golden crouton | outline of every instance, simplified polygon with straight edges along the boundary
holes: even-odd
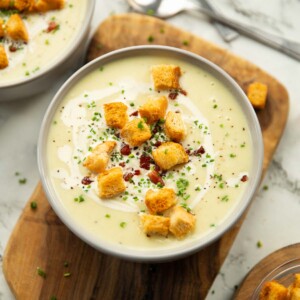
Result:
[[[147,235],[158,235],[167,236],[169,231],[170,221],[169,217],[157,216],[144,214],[140,216],[140,217],[143,230]]]
[[[0,3],[0,9],[10,9],[14,8],[13,4],[15,4],[10,0],[1,0]]]
[[[300,288],[300,274],[295,274],[294,277],[293,287],[295,287]]]
[[[300,300],[300,289],[299,287],[295,287],[290,290],[289,291],[288,298],[286,299],[293,300]]]
[[[196,220],[195,216],[188,212],[183,208],[180,206],[176,206],[172,208],[167,212],[167,216],[170,217],[170,226],[169,230],[174,236],[178,238],[182,238],[192,231],[194,229]]]
[[[148,124],[152,124],[158,121],[159,120],[164,118],[167,109],[168,103],[168,99],[164,96],[163,96],[155,100],[151,99],[150,99],[143,105],[139,108],[139,113],[141,117],[145,118]]]
[[[105,171],[99,174],[97,178],[98,182],[98,186],[99,194],[100,197],[105,199],[107,198],[111,198],[125,191],[126,188],[124,178],[123,180],[123,176],[122,169],[119,167],[115,167],[113,168]]]
[[[176,142],[179,142],[184,139],[186,133],[185,126],[180,113],[177,113],[170,111],[167,114],[165,122],[165,127],[164,127],[166,135],[172,140]]]
[[[145,198],[145,203],[151,214],[156,214],[164,211],[176,204],[177,200],[176,201],[176,196],[174,190],[169,188],[162,188],[162,189],[155,191],[151,190],[151,189],[147,191]]]
[[[6,68],[9,64],[9,62],[4,48],[1,44],[0,46],[0,69],[2,69]]]
[[[22,40],[26,42],[28,41],[29,37],[28,38],[28,33],[25,25],[21,17],[17,14],[13,14],[8,20],[6,24],[6,32],[9,37],[14,40]]]
[[[166,142],[162,144],[161,144],[158,148],[153,151],[152,150],[152,155],[155,162],[161,169],[166,170],[167,170],[179,164],[186,163],[188,162],[189,158],[189,156],[187,155],[183,146],[177,143],[171,142]]]
[[[4,29],[4,20],[0,18],[0,38],[4,37],[5,34]]]
[[[124,103],[120,102],[112,102],[114,103],[104,104],[104,110],[105,118],[107,126],[120,129],[124,127],[128,120],[127,110],[128,108]]]
[[[129,144],[132,146],[139,146],[149,139],[151,138],[151,132],[149,127],[145,122],[144,120],[140,118],[136,118],[129,122],[123,127],[121,131],[121,135],[127,142]]]
[[[15,9],[20,11],[24,11],[29,9],[31,5],[35,0],[13,0],[15,1],[9,0],[1,0],[0,3],[0,9]]]
[[[181,74],[181,72],[180,67],[173,65],[157,65],[152,67],[152,70],[151,68],[154,84],[154,86],[156,90],[176,89],[180,89],[179,78]]]
[[[248,86],[247,93],[247,95],[253,107],[257,109],[263,109],[265,106],[267,98],[268,87],[264,84],[259,82],[254,82]]]
[[[31,7],[31,11],[42,12],[46,12],[50,10],[64,9],[64,0],[50,0],[52,1],[46,0],[35,0],[35,2],[33,6]]]
[[[259,300],[283,300],[287,299],[287,297],[288,289],[275,281],[268,281],[270,282],[266,282],[262,288],[262,289],[259,296]]]
[[[104,171],[106,168],[109,161],[109,156],[115,147],[117,142],[113,141],[106,141],[101,144],[97,145],[93,150],[91,154],[86,158],[83,164],[83,165],[91,171],[95,173],[99,173]]]

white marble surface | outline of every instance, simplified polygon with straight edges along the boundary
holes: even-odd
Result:
[[[231,299],[236,287],[251,268],[261,259],[275,250],[289,244],[300,242],[299,230],[300,226],[300,109],[300,86],[299,82],[300,74],[300,63],[274,50],[242,36],[229,44],[223,42],[213,26],[209,23],[207,18],[201,15],[197,16],[185,13],[168,20],[172,23],[220,45],[251,61],[273,75],[285,85],[289,93],[291,110],[285,132],[262,185],[268,185],[268,190],[261,189],[253,201],[251,208],[235,242],[207,298],[222,300]],[[11,232],[24,206],[31,194],[39,179],[36,158],[36,147],[39,128],[46,108],[55,92],[64,78],[48,91],[41,95],[11,103],[0,103],[0,223],[0,264],[2,264],[2,256]],[[278,33],[300,41],[300,21],[299,17],[300,5],[300,0],[251,0],[213,0],[214,5],[221,9],[223,13],[233,18],[259,27],[274,33]],[[127,12],[129,8],[124,0],[97,0],[96,8],[92,23],[93,31],[104,18],[113,13]],[[0,300],[6,300],[14,299],[6,283],[0,267]],[[21,178],[27,178],[26,184],[18,184]],[[262,248],[256,247],[257,241],[262,241]],[[19,172],[20,176],[16,176],[15,172]]]

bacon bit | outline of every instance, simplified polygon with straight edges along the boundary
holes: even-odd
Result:
[[[163,180],[157,172],[157,171],[154,170],[149,173],[147,175],[152,183],[156,184],[160,183],[163,187],[165,184]]]
[[[130,181],[134,175],[133,173],[125,173],[123,176],[124,180],[126,181]]]
[[[185,90],[181,89],[178,91],[185,96],[187,95],[187,92]]]
[[[59,25],[54,21],[50,21],[48,25],[48,28],[46,30],[47,33],[49,33],[53,31],[58,29],[59,27]]]
[[[159,147],[162,143],[161,141],[157,141],[154,145],[155,147]]]
[[[185,149],[186,154],[190,155],[191,151],[190,149]]]
[[[138,111],[136,111],[132,113],[131,112],[130,116],[138,116]]]
[[[204,154],[205,152],[205,150],[203,146],[201,146],[201,147],[193,152],[193,156],[194,155]]]
[[[119,132],[115,132],[114,135],[118,138],[120,138],[120,133]]]
[[[141,173],[141,171],[139,170],[135,170],[134,173],[134,175],[140,175]]]
[[[247,175],[243,175],[241,179],[242,182],[244,182],[248,181],[248,176]]]
[[[120,165],[118,166],[125,167],[126,163],[125,165],[125,162],[122,162],[118,164]]]
[[[15,52],[19,49],[14,45],[10,45],[9,47],[9,51],[11,52]]]
[[[83,185],[88,185],[92,183],[94,181],[92,180],[91,180],[89,176],[87,176],[83,178],[81,182]]]
[[[155,165],[154,170],[159,173],[161,170],[161,168],[157,165]]]
[[[150,170],[151,157],[144,154],[143,153],[140,157],[140,168],[147,169],[145,170]]]
[[[168,97],[172,100],[175,100],[177,98],[178,94],[177,92],[173,92],[169,93]]]
[[[121,150],[120,149],[121,154],[127,156],[125,155],[129,155],[131,154],[131,150],[129,145],[127,144],[123,144]]]

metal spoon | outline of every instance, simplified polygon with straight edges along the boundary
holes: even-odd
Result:
[[[152,15],[162,18],[167,18],[183,11],[196,10],[208,16],[214,20],[231,27],[235,29],[239,32],[258,41],[292,57],[300,61],[300,43],[285,39],[281,37],[265,32],[253,27],[245,25],[227,18],[216,12],[212,12],[204,8],[194,4],[193,2],[184,0],[127,0],[134,10],[145,14]]]
[[[201,6],[190,2],[173,0],[169,1],[163,0],[128,0],[129,5],[136,11],[143,13],[148,13],[149,15],[153,14],[161,18],[167,18],[184,11],[189,10],[198,10],[202,6],[206,9],[214,12],[215,10],[208,2],[207,0],[200,0]],[[239,36],[238,32],[218,22],[213,22],[216,28],[222,37],[224,41],[229,42],[233,40]]]

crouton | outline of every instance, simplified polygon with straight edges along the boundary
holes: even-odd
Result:
[[[147,191],[145,198],[145,203],[151,214],[156,214],[164,211],[176,204],[177,200],[176,201],[176,196],[174,190],[169,188],[162,188],[162,189],[155,191],[151,190],[151,189]]]
[[[5,33],[4,28],[4,20],[0,18],[0,38],[4,37]]]
[[[97,178],[98,182],[98,189],[100,198],[106,199],[107,198],[111,198],[125,191],[126,188],[124,178],[123,180],[123,176],[122,169],[119,167],[115,167],[113,168],[105,171],[99,174]]]
[[[144,233],[145,233],[150,236],[153,235],[158,235],[167,236],[169,231],[170,221],[169,217],[157,216],[144,214],[140,216],[140,218]]]
[[[280,284],[275,281],[270,281],[265,283],[259,295],[259,299],[262,300],[285,300],[287,296],[288,290],[287,288]]]
[[[268,87],[264,84],[259,82],[254,82],[248,86],[247,93],[247,95],[253,107],[257,109],[263,109],[265,106],[267,98]]]
[[[181,72],[180,67],[173,65],[155,65],[157,66],[153,66],[151,70],[154,83],[155,90],[180,89],[179,78],[181,74]]]
[[[13,2],[10,0],[1,0],[0,3],[0,9],[10,9],[14,8],[13,6]]]
[[[139,108],[139,113],[141,117],[145,118],[148,124],[152,124],[156,122],[161,119],[163,119],[166,113],[168,102],[167,97],[163,96],[155,100],[151,99],[150,99],[143,105]]]
[[[104,104],[104,110],[105,118],[107,126],[120,129],[124,127],[128,120],[127,110],[128,108],[124,103],[120,102],[112,102],[114,103]]]
[[[180,113],[177,113],[170,111],[167,114],[164,127],[166,135],[172,140],[176,142],[179,142],[183,140],[186,134],[185,126]]]
[[[162,144],[158,147],[158,148],[153,151],[152,150],[152,155],[155,162],[162,170],[167,170],[179,164],[186,163],[188,162],[189,158],[189,156],[187,155],[183,146],[177,143],[171,142],[166,142]]]
[[[0,70],[6,68],[9,64],[9,62],[4,48],[1,44],[0,47]]]
[[[13,5],[16,10],[23,11],[29,10],[34,1],[35,0],[14,0],[13,3]]]
[[[50,0],[52,1],[46,0],[35,0],[34,5],[31,6],[31,11],[40,12],[46,12],[50,10],[52,10],[63,9],[64,7],[65,1],[63,0]]]
[[[151,131],[149,127],[142,118],[137,118],[129,122],[123,127],[121,131],[121,135],[127,142],[129,144],[132,146],[139,146],[149,139],[151,138]]]
[[[106,141],[101,144],[97,145],[93,150],[91,154],[86,158],[83,164],[84,167],[88,168],[91,172],[98,173],[103,172],[106,168],[109,161],[109,156],[115,147],[117,142],[113,141]]]
[[[28,38],[28,33],[25,25],[21,17],[17,14],[12,14],[14,15],[11,15],[6,24],[6,32],[9,37],[14,40],[22,40],[26,42],[28,42],[29,36]]]
[[[194,229],[196,220],[195,216],[188,212],[183,208],[180,206],[173,206],[168,212],[167,210],[166,216],[170,218],[170,226],[169,231],[176,237],[180,239],[187,235],[189,233]]]
[[[300,274],[295,274],[294,277],[293,287],[300,288]]]
[[[31,5],[34,0],[13,0],[15,1],[9,0],[1,0],[0,3],[0,9],[14,9],[20,11],[24,11],[29,9]]]
[[[293,300],[299,300],[300,298],[300,289],[299,287],[296,287],[292,288],[290,291],[289,289],[288,298],[286,299]]]

